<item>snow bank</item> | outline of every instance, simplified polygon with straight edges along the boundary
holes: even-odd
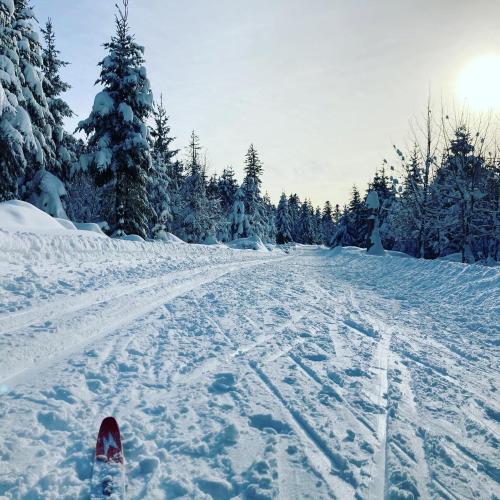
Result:
[[[131,261],[144,261],[145,255],[152,260],[169,258],[177,262],[179,267],[190,266],[195,260],[201,265],[229,261],[255,259],[254,252],[237,252],[223,245],[188,245],[171,233],[165,233],[164,239],[147,242],[132,235],[122,239],[107,238],[97,224],[72,223],[68,221],[61,222],[28,203],[16,200],[0,203],[0,262],[16,264],[32,263],[42,260],[46,263],[70,263],[76,267],[82,262],[89,263],[100,261],[124,260]],[[269,258],[273,257],[258,237],[233,242],[238,250],[244,249],[259,250],[266,253]]]
[[[335,269],[337,273],[339,269],[349,277],[363,277],[366,287],[374,290],[381,295],[410,300],[417,304],[432,300],[449,304],[454,303],[459,307],[464,304],[477,306],[478,310],[495,309],[500,290],[500,273],[498,269],[479,265],[472,265],[442,260],[427,260],[412,258],[398,252],[390,252],[383,258],[367,255],[366,250],[355,247],[337,247],[326,252],[336,260]]]
[[[59,221],[33,205],[29,203],[17,200],[8,201],[0,203],[0,229],[4,230],[13,231],[61,232],[68,230]]]
[[[60,179],[49,172],[45,171],[38,171],[35,176],[32,182],[34,187],[34,191],[30,198],[30,202],[37,207],[43,210],[53,217],[64,219],[68,218],[60,198],[67,195],[64,184]]]
[[[72,224],[74,224],[76,228],[77,229],[81,231],[88,231],[93,232],[99,234],[103,236],[106,236],[99,225],[95,223],[80,223],[76,222]]]
[[[131,235],[125,235],[120,238],[121,240],[135,242],[143,242],[145,241],[141,236],[133,234],[129,234]]]
[[[185,243],[184,241],[175,235],[169,232],[161,231],[159,231],[156,236],[157,236],[157,240],[159,240],[165,243],[176,244],[181,243]]]
[[[253,237],[243,238],[237,239],[227,243],[226,245],[230,248],[234,249],[249,250],[254,250],[262,252],[268,252],[267,247],[263,243],[261,239],[257,236],[251,236]]]

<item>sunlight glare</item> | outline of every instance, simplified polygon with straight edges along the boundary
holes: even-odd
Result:
[[[500,55],[494,54],[488,54],[477,58],[468,63],[462,70],[458,78],[457,85],[457,92],[460,98],[465,101],[465,104],[478,111],[483,111],[500,109]]]

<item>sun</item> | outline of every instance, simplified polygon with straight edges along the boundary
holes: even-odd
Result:
[[[500,55],[496,54],[486,54],[471,61],[463,68],[458,78],[456,88],[458,96],[469,106],[473,109],[479,111],[487,111],[500,109]]]

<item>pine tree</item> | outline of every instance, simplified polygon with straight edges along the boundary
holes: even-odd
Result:
[[[273,244],[276,243],[276,208],[272,202],[267,191],[264,196],[262,201],[263,205],[263,214],[264,230],[262,238],[263,242],[268,242]]]
[[[183,202],[183,211],[181,217],[181,235],[184,240],[191,243],[200,243],[210,236],[213,236],[216,230],[217,219],[219,215],[218,205],[214,200],[210,200],[207,195],[207,186],[205,168],[201,161],[201,156],[200,154],[201,148],[198,137],[193,130],[191,136],[190,143],[188,147],[188,155],[186,164],[188,175],[184,180],[182,188]]]
[[[313,221],[314,211],[311,204],[310,200],[305,200],[302,204],[300,209],[299,224],[299,238],[298,242],[305,244],[314,244],[314,230]]]
[[[288,201],[288,205],[289,209],[291,226],[290,227],[292,241],[299,242],[300,238],[299,232],[300,232],[299,224],[300,214],[300,210],[301,202],[299,197],[296,193],[290,195]]]
[[[227,214],[231,211],[233,204],[235,200],[236,192],[238,189],[238,184],[236,180],[234,171],[231,166],[223,169],[223,171],[221,175],[218,180],[218,192],[220,197],[221,207],[223,213]]]
[[[265,211],[260,190],[261,183],[262,165],[254,146],[250,145],[249,149],[246,155],[245,168],[246,177],[243,182],[242,188],[244,193],[245,203],[245,211],[247,215],[250,226],[250,232],[252,236],[265,237],[266,229]]]
[[[333,217],[333,213],[330,201],[326,201],[321,215],[321,243],[326,245],[330,244],[334,231],[335,225]],[[338,210],[338,205],[336,207]]]
[[[160,102],[154,105],[152,113],[153,119],[153,125],[150,129],[150,133],[152,145],[152,169],[149,176],[148,189],[149,200],[155,215],[152,222],[152,234],[154,238],[166,238],[166,233],[170,231],[173,218],[172,202],[170,194],[171,188],[171,182],[169,176],[172,163],[177,162],[176,157],[178,150],[172,149],[171,144],[174,138],[170,136],[170,127],[168,123],[168,116],[164,107],[162,97],[160,97]]]
[[[109,54],[100,62],[101,72],[97,83],[102,84],[104,88],[95,98],[93,108],[89,118],[79,123],[79,129],[85,131],[89,137],[90,154],[89,163],[95,174],[98,184],[107,186],[107,202],[102,215],[107,218],[114,235],[135,234],[145,237],[148,229],[148,220],[153,216],[147,195],[148,174],[151,168],[151,159],[148,132],[145,122],[152,109],[152,94],[144,65],[144,48],[136,43],[130,32],[128,20],[128,0],[123,0],[124,10],[119,9],[115,19],[116,31],[110,42],[103,45]]]
[[[462,262],[473,263],[476,259],[474,248],[474,240],[483,234],[482,221],[488,212],[487,202],[485,196],[487,174],[485,160],[481,153],[481,146],[485,141],[477,134],[474,141],[469,130],[463,124],[454,130],[454,135],[449,141],[447,150],[433,183],[434,199],[440,214],[438,218],[439,246],[439,254],[456,252],[461,252]]]
[[[350,202],[344,209],[343,213],[339,220],[332,238],[332,246],[357,246],[361,247],[365,245],[366,241],[366,224],[367,214],[366,207],[361,198],[359,191],[355,185],[353,188]]]
[[[341,216],[340,204],[336,204],[335,207],[333,214],[333,221],[336,226],[339,223]]]
[[[279,244],[285,244],[292,241],[291,230],[291,221],[287,197],[286,197],[285,193],[282,193],[279,201],[277,209],[276,224],[276,242]]]
[[[25,174],[27,154],[36,148],[36,142],[33,132],[30,118],[23,106],[24,100],[19,63],[19,52],[17,44],[18,34],[14,26],[14,4],[9,0],[0,0],[0,52],[2,56],[0,60],[0,201],[19,198],[19,187],[18,182]]]
[[[229,214],[228,223],[228,240],[231,241],[235,239],[248,237],[250,229],[248,219],[245,214],[244,193],[240,187],[236,192],[231,213]]]
[[[42,51],[38,35],[35,29],[37,23],[34,13],[27,0],[15,0],[14,27],[17,36],[18,60],[24,100],[23,106],[30,118],[32,131],[35,141],[35,147],[28,151],[26,177],[25,175],[24,193],[26,197],[37,187],[31,182],[37,170],[42,170],[54,163],[55,153],[55,146],[52,136],[52,132],[55,122],[50,110],[44,90],[44,77]]]
[[[33,11],[29,6],[27,0],[18,0],[14,2],[2,0],[0,4],[0,46],[2,56],[0,62],[0,199],[5,199],[23,197],[27,199],[40,184],[43,173],[34,178],[37,171],[42,171],[51,163],[54,156],[54,143],[52,139],[52,130],[54,119],[49,108],[43,87],[44,77],[42,69],[43,63],[38,35],[35,29],[36,21]],[[51,195],[59,197],[55,189]]]
[[[70,85],[62,80],[60,73],[61,68],[66,67],[69,63],[59,58],[60,51],[56,49],[55,40],[55,35],[51,19],[46,22],[45,29],[41,29],[45,43],[42,50],[43,68],[45,77],[43,83],[44,90],[50,111],[54,119],[53,138],[55,146],[55,157],[53,163],[47,166],[47,170],[65,181],[69,179],[72,173],[72,168],[77,160],[75,149],[77,146],[74,139],[64,130],[64,119],[73,116],[73,112],[67,103],[62,99],[61,95],[70,89]]]
[[[261,183],[261,177],[263,169],[262,164],[258,156],[258,154],[253,145],[251,144],[246,154],[245,169],[246,176],[254,179],[256,184],[260,187]]]

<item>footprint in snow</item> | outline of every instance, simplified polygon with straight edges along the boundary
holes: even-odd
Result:
[[[251,426],[260,430],[271,429],[277,433],[286,435],[291,433],[292,431],[291,427],[285,422],[278,420],[274,419],[271,414],[257,414],[249,417],[250,425]]]
[[[66,418],[64,418],[60,415],[52,411],[47,412],[38,412],[37,419],[41,425],[43,425],[47,430],[54,431],[69,431],[69,424]]]
[[[223,372],[215,375],[214,380],[207,390],[211,393],[220,394],[230,392],[236,390],[236,384],[237,380],[234,374],[229,372]]]

